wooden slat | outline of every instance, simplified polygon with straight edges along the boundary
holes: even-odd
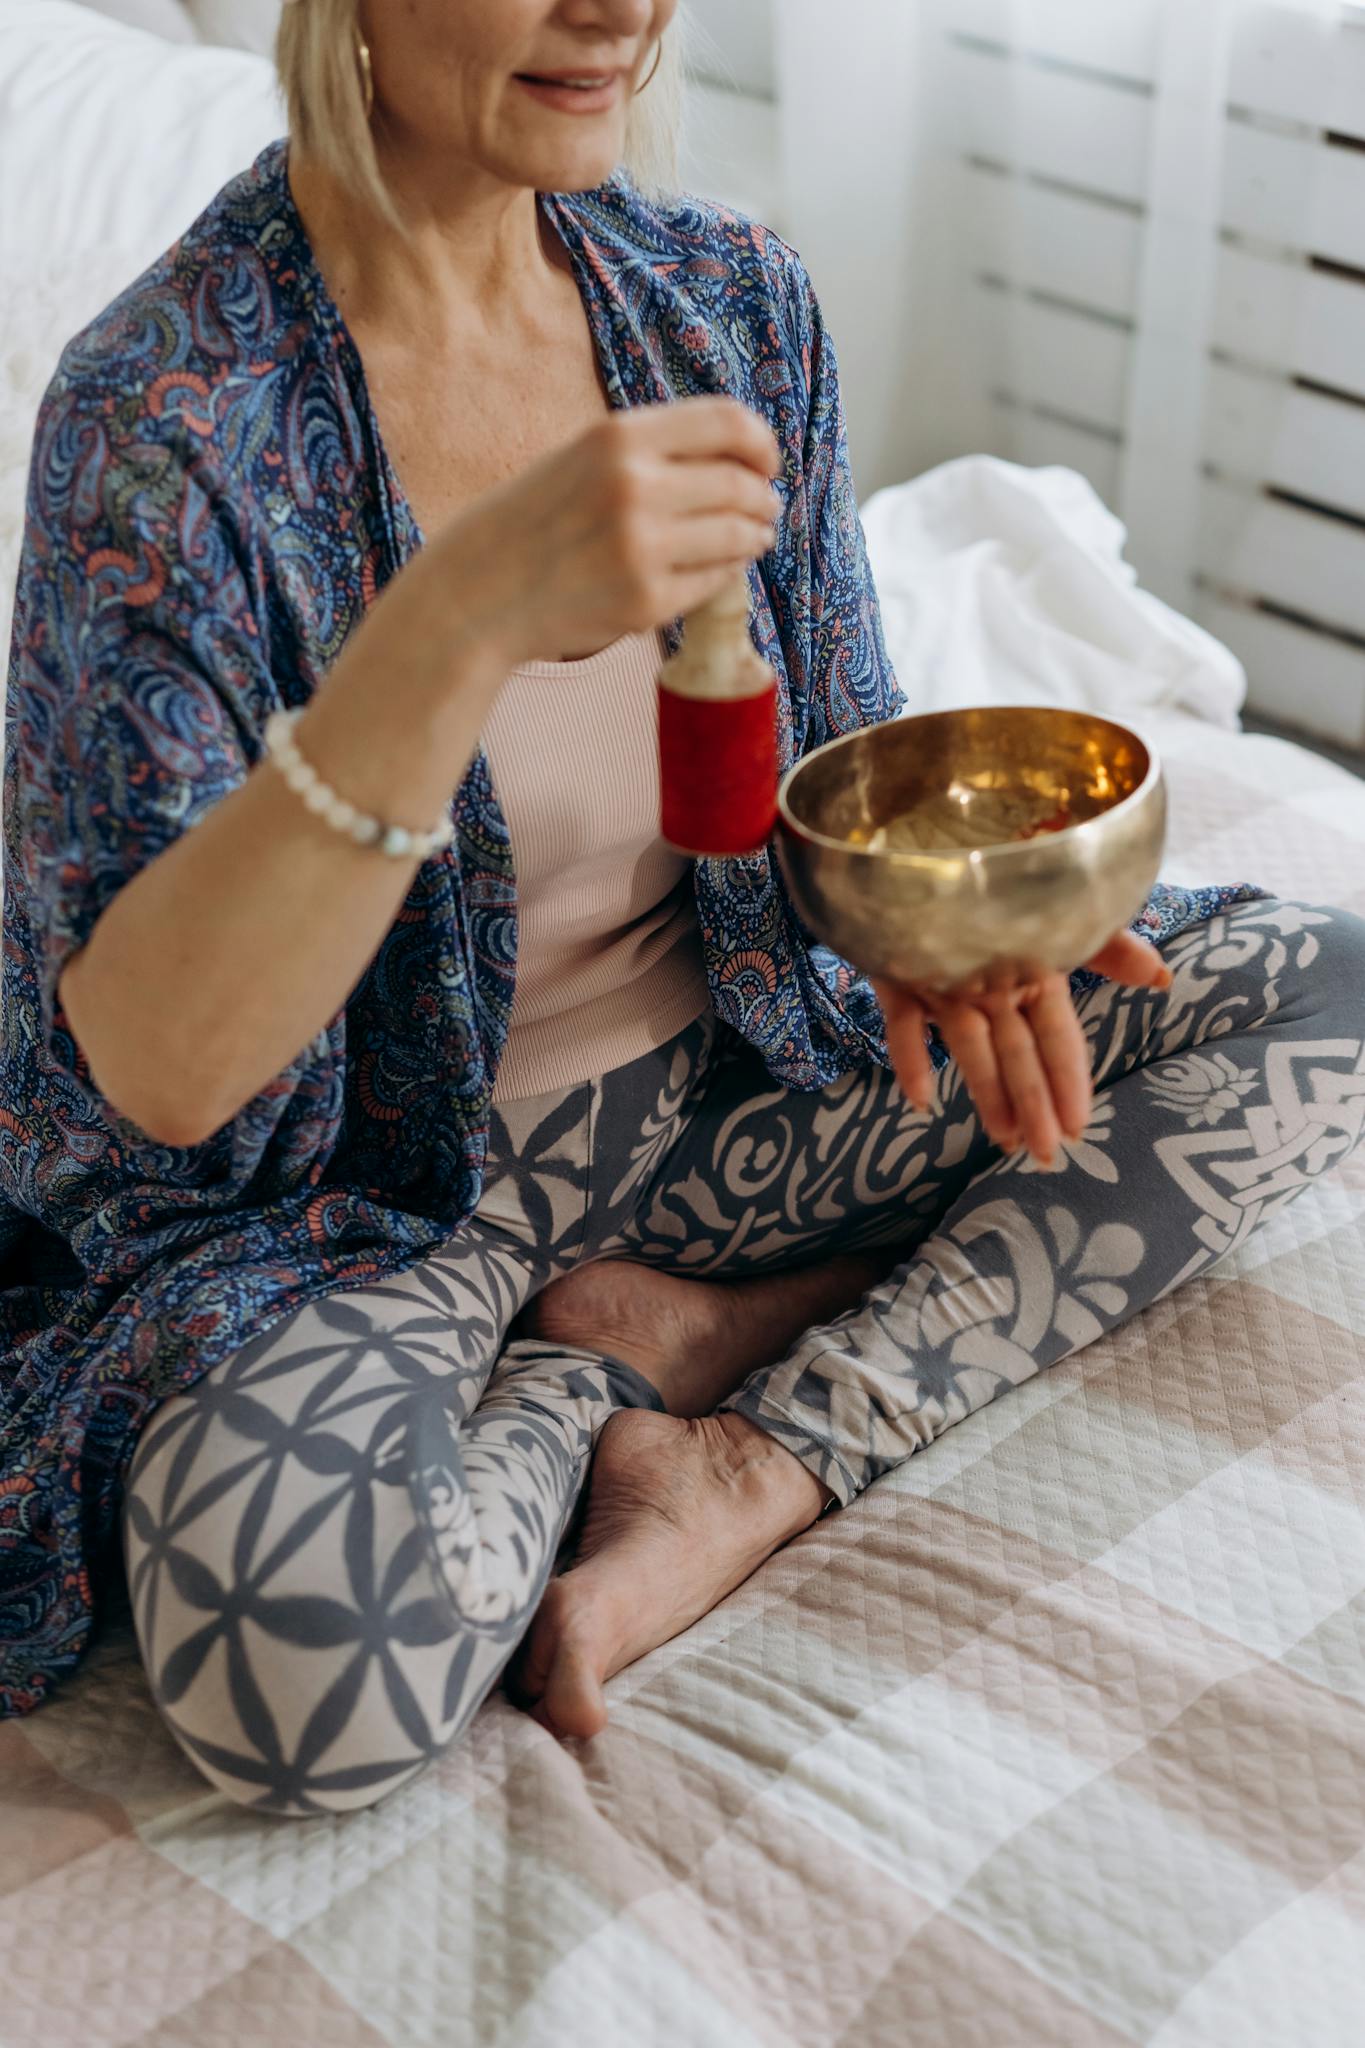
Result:
[[[1220,258],[1213,346],[1241,360],[1365,398],[1365,284],[1227,247]],[[1065,244],[1086,204],[1038,189],[1025,200],[1032,220],[1025,277],[1036,289],[1070,300],[1082,282],[1075,269],[1082,262],[1095,265],[1095,301],[1107,311],[1136,313],[1134,222],[1109,207],[1092,207],[1075,257]],[[974,210],[967,255],[974,270],[1008,270],[1009,202],[996,195],[992,203]],[[985,193],[991,174],[978,174],[973,186]],[[1121,425],[1121,414],[1105,414],[1102,424]]]
[[[1017,323],[1015,348],[1001,346],[1009,323],[997,321],[999,390],[1020,403],[1002,414],[1014,433],[1022,461],[1071,463],[1092,479],[1110,504],[1118,501],[1122,453],[1092,433],[1076,432],[1074,421],[1097,429],[1122,427],[1125,337],[1050,308],[1012,300]],[[1213,579],[1347,631],[1365,635],[1365,529],[1268,499],[1252,488],[1214,484],[1207,491],[1198,568]],[[1211,379],[1210,458],[1254,487],[1261,481],[1353,511],[1365,494],[1365,469],[1357,461],[1363,414],[1356,408],[1219,369]],[[982,320],[990,318],[989,301],[999,294],[983,293]]]
[[[1215,584],[1265,599],[1319,623],[1365,637],[1365,529],[1271,501],[1227,485],[1209,483],[1204,494],[1199,569]]]
[[[1249,707],[1265,716],[1351,748],[1365,747],[1365,654],[1325,634],[1312,631],[1248,607],[1209,596],[1198,608],[1199,622],[1228,645],[1248,669]],[[1107,504],[1118,502],[1121,451],[1113,445],[1055,422],[1007,407],[997,407],[990,451],[1034,467],[1060,462],[1086,476]]]
[[[1139,216],[1080,197],[1043,188],[994,171],[968,166],[965,170],[961,208],[969,263],[974,270],[1009,277],[1017,271],[1031,284],[1054,295],[1119,316],[1131,316],[1138,298],[1143,226]]]
[[[1208,392],[1207,443],[1209,461],[1232,477],[1252,484],[1268,484],[1318,502],[1365,517],[1365,408],[1289,387],[1280,381],[1248,374],[1220,365],[1213,369]]]
[[[1032,467],[1063,465],[1086,477],[1103,500],[1112,507],[1118,500],[1121,452],[1117,444],[1051,419],[1042,418],[1013,407],[998,404],[993,411],[993,435],[986,451]]]
[[[1235,653],[1248,670],[1248,709],[1270,719],[1352,748],[1365,748],[1365,654],[1317,633],[1241,606],[1211,600],[1200,609],[1200,622]]]
[[[1077,6],[1074,0],[1033,0],[1029,16],[1029,49],[1039,55],[1142,81],[1150,81],[1156,72],[1160,15],[1154,0],[1092,0],[1090,5]],[[1018,10],[1011,0],[955,0],[947,18],[951,33],[1010,45]]]
[[[1285,136],[1233,122],[1227,132],[1223,216],[1225,226],[1262,241],[1365,270],[1365,153]],[[1056,290],[1128,312],[1136,300],[1136,269],[1128,255],[1141,233],[1138,218],[1077,196],[1033,187],[1020,200],[1036,246],[1049,255],[1059,274]],[[969,220],[974,238],[995,246],[1002,269],[1010,256],[1011,178],[983,168],[976,171]],[[1109,278],[1114,270],[1133,285],[1116,303]],[[968,123],[972,147],[983,143],[986,121],[981,116]],[[1071,167],[1076,182],[1094,187],[1077,152]],[[998,132],[993,150],[983,147],[976,152],[998,162],[1004,145]],[[1084,288],[1089,270],[1096,269],[1098,298]]]
[[[1110,205],[1023,183],[996,171],[971,169],[965,207],[966,258],[972,268],[1009,276],[1016,265],[1021,280],[1045,292],[1121,316],[1137,317],[1143,227],[1140,219]],[[1365,286],[1350,278],[1311,274],[1301,265],[1228,247],[1220,259],[1221,320],[1218,344],[1247,358],[1365,394]],[[1359,245],[1365,269],[1365,155],[1322,149],[1324,222],[1330,214],[1336,231],[1325,228],[1320,254],[1347,260],[1336,252]],[[1253,206],[1239,202],[1241,224],[1251,223]],[[1359,218],[1352,197],[1358,192]]]
[[[1249,483],[1267,483],[1346,512],[1365,514],[1365,407],[1309,391],[1294,391],[1282,377],[1262,377],[1217,364],[1209,378],[1208,460]],[[999,390],[1099,428],[1122,432],[1132,340],[1123,332],[1077,314],[983,286],[973,303],[988,377]],[[1311,329],[1303,333],[1304,308],[1295,316],[1295,293],[1306,296],[1322,317],[1340,317],[1334,295],[1344,292],[1350,307],[1365,323],[1365,291],[1263,262],[1249,267],[1229,256],[1235,267],[1220,308],[1220,337],[1251,356],[1290,358],[1307,366],[1309,374],[1360,368],[1335,358],[1347,355],[1347,344]],[[1048,284],[1061,283],[1059,271],[1049,266]]]
[[[1254,6],[1244,0],[1236,24],[1229,97],[1230,103],[1318,127],[1365,137],[1365,33],[1343,22],[1328,32],[1331,39],[1323,46],[1323,26],[1300,8],[1268,0]]]
[[[1365,270],[1365,152],[1333,147],[1232,122],[1227,128],[1223,217],[1225,225],[1270,242]]]
[[[1365,288],[1345,280],[1226,248],[1221,254],[1213,346],[1243,362],[1365,398]],[[1124,425],[1126,335],[1107,323],[983,288],[976,302],[976,318],[986,323],[992,378],[1017,394],[1075,413],[1095,425],[1118,429]],[[1358,447],[1359,422],[1351,408],[1342,407],[1340,421],[1313,408],[1297,408],[1294,416],[1312,420],[1315,440],[1302,459],[1319,470],[1333,435],[1340,435],[1343,473]],[[1067,296],[1076,284],[1070,257],[1061,255],[1056,239],[1034,238],[1031,276],[1041,290]],[[1112,243],[1105,296],[1111,299],[1131,244],[1123,218],[1097,209],[1096,236]],[[982,269],[990,269],[991,222],[984,212],[980,218]],[[1357,497],[1343,491],[1344,475],[1336,480],[1329,501],[1353,508]],[[1053,194],[1038,194],[1038,209],[1057,219]],[[1269,479],[1299,490],[1287,474]]]
[[[1294,6],[1243,4],[1238,15],[1230,106],[1252,114],[1228,122],[1223,224],[1254,247],[1220,249],[1213,347],[1234,360],[1210,365],[1206,454],[1223,476],[1205,487],[1198,568],[1213,585],[1270,602],[1347,635],[1365,635],[1365,529],[1267,496],[1263,485],[1365,518],[1365,409],[1328,392],[1365,396],[1365,286],[1292,260],[1294,253],[1365,271],[1365,154],[1326,144],[1323,130],[1365,137],[1365,33],[1330,31]],[[1026,181],[974,164],[960,181],[964,270],[1007,280],[1017,291],[977,286],[970,307],[984,374],[1005,400],[993,408],[994,449],[1029,464],[1065,463],[1086,475],[1111,505],[1120,499],[1131,336],[1121,324],[1138,320],[1153,99],[1112,81],[1115,73],[1153,79],[1159,54],[1156,0],[1078,8],[1064,0],[1031,0],[1028,50],[1061,68],[957,42],[946,54],[950,131],[965,155],[1028,171]],[[1201,616],[1248,664],[1255,709],[1351,747],[1365,746],[1365,657],[1349,641],[1210,595]],[[951,35],[1008,45],[1020,13],[1013,0],[956,0],[946,12]],[[1297,136],[1255,119],[1260,113],[1303,125]],[[1294,388],[1297,379],[1330,388],[1323,392]]]
[[[1234,356],[1365,397],[1365,289],[1357,283],[1254,257],[1235,250],[1225,250],[1220,265],[1219,293],[1214,326],[1214,345]]]
[[[978,299],[979,319],[995,323],[991,330],[993,375],[997,388],[1004,394],[1043,405],[1082,424],[1117,430],[1123,421],[1130,346],[1129,336],[1120,329],[1025,299],[1006,297],[984,286]]]
[[[952,44],[944,56],[944,92],[950,97],[949,128],[963,153],[1008,161],[1017,146],[1019,162],[1034,172],[1079,187],[1138,203],[1145,196],[1151,117],[1151,100],[1092,80],[1033,68],[1019,85],[1016,64],[1005,58]]]
[[[1365,33],[1344,24],[1326,24],[1283,0],[1242,1],[1236,19],[1228,100],[1235,106],[1322,128],[1365,137]],[[1071,0],[1033,0],[1029,48],[1051,58],[1142,81],[1155,81],[1159,60],[1159,8],[1150,0],[1097,0],[1083,8]],[[1012,0],[955,0],[947,15],[949,32],[1010,47],[1018,11]]]

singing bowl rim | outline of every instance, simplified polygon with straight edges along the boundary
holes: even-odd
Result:
[[[794,784],[817,758],[822,760],[838,750],[867,742],[868,736],[885,727],[952,719],[974,711],[1037,713],[1051,712],[1062,718],[1078,717],[1093,725],[1103,725],[1140,747],[1148,765],[1140,782],[1127,795],[1094,816],[1046,835],[1043,845],[1060,848],[1081,834],[1091,834],[1141,801],[1163,780],[1163,765],[1155,745],[1141,733],[1113,718],[1067,706],[982,704],[922,713],[905,713],[857,729],[825,743],[793,762],[780,779],[777,797],[779,830],[808,845],[855,858],[863,858],[908,870],[940,869],[946,860],[961,862],[967,856],[1006,860],[1017,856],[1037,860],[1041,848],[1039,838],[989,843],[971,849],[949,846],[915,850],[875,848],[820,831],[794,815],[789,798]]]

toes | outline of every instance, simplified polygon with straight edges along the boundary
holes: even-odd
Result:
[[[556,1659],[550,1671],[541,1704],[549,1726],[559,1735],[583,1738],[595,1736],[607,1725],[608,1717],[601,1679],[594,1660],[585,1652],[567,1646]]]
[[[556,1735],[586,1738],[601,1732],[608,1719],[602,1684],[610,1661],[605,1645],[586,1640],[582,1616],[562,1575],[547,1586],[534,1620],[503,1675],[503,1690],[507,1698]]]
[[[525,1651],[519,1650],[504,1671],[500,1687],[511,1704],[524,1711],[532,1711],[543,1694],[543,1678],[538,1681],[531,1673]]]
[[[560,1598],[557,1580],[551,1580],[527,1631],[504,1672],[502,1684],[504,1693],[517,1706],[529,1710],[543,1697],[547,1677],[554,1658],[560,1622],[559,1615]]]

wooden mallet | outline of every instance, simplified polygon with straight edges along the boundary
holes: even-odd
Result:
[[[662,837],[678,851],[699,857],[753,853],[766,844],[777,816],[777,678],[752,644],[749,632],[750,594],[748,579],[742,571],[687,618],[683,646],[661,671],[658,689]]]

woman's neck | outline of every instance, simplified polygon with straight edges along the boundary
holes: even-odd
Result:
[[[544,316],[547,282],[569,268],[566,254],[544,228],[536,194],[473,171],[465,182],[442,179],[436,197],[398,163],[381,160],[381,168],[410,231],[406,238],[323,165],[291,145],[288,176],[292,195],[332,294],[349,322],[413,334],[478,329],[492,335],[539,325]]]

